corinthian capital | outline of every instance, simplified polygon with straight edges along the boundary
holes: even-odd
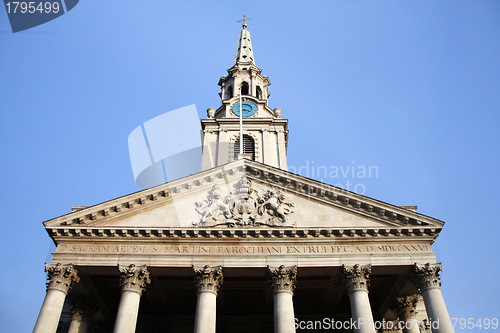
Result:
[[[194,275],[195,283],[198,289],[198,293],[203,292],[211,292],[216,295],[223,281],[222,266],[210,267],[207,265],[201,268],[197,268],[193,267],[193,271]]]
[[[89,298],[78,296],[73,296],[69,298],[70,304],[70,311],[74,320],[89,320],[97,310],[97,305],[94,301]]]
[[[135,292],[141,295],[146,286],[151,282],[149,277],[149,273],[146,266],[135,266],[133,263],[129,266],[119,266],[121,287],[122,287],[122,292],[130,291],[128,292]]]
[[[440,273],[442,270],[442,266],[440,263],[432,264],[428,263],[424,265],[420,265],[415,263],[413,270],[413,276],[412,280],[416,287],[422,292],[427,291],[425,290],[436,288],[440,288],[441,285],[440,280]]]
[[[367,265],[361,266],[357,264],[351,267],[342,266],[343,278],[346,284],[349,294],[355,291],[368,291],[369,281],[369,275],[371,272],[371,265]]]
[[[416,309],[419,299],[419,295],[415,294],[416,295],[410,295],[396,298],[391,306],[391,310],[396,314],[397,314],[400,320],[406,320],[413,317],[417,314]]]
[[[268,273],[269,283],[271,283],[274,293],[282,292],[286,292],[293,293],[296,283],[297,270],[297,266],[286,267],[282,265],[278,267],[272,267],[268,266]]]
[[[80,279],[79,278],[76,270],[72,264],[63,265],[59,263],[53,264],[46,263],[45,267],[45,271],[48,272],[47,281],[47,290],[57,290],[67,294],[71,287],[73,283],[78,283]]]

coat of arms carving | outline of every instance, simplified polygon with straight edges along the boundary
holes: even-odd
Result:
[[[192,224],[195,226],[211,226],[222,225],[248,227],[263,225],[274,226],[284,226],[289,225],[287,219],[289,214],[293,213],[294,203],[285,199],[285,196],[281,190],[274,188],[266,191],[262,194],[252,187],[252,181],[243,176],[238,182],[233,185],[235,190],[228,195],[223,197],[220,189],[218,185],[214,185],[208,193],[207,199],[195,203],[195,209],[201,215],[199,221]]]

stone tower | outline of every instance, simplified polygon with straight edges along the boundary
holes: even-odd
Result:
[[[228,75],[221,77],[219,81],[221,104],[217,110],[210,108],[206,111],[208,119],[202,119],[202,134],[203,150],[202,171],[234,161],[241,157],[246,158],[282,169],[287,171],[286,153],[288,132],[287,127],[288,121],[280,118],[282,112],[280,108],[271,109],[268,104],[270,81],[268,77],[261,75],[262,70],[256,66],[250,33],[244,19],[242,29],[239,35],[238,45],[233,66],[227,70]],[[241,98],[243,141],[243,156],[239,156],[240,150],[240,96]]]

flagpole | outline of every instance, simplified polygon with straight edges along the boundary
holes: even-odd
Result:
[[[240,136],[240,154],[242,157],[243,151],[243,135],[242,116],[242,101],[241,88],[240,86],[239,93],[239,116],[240,120],[239,124]]]

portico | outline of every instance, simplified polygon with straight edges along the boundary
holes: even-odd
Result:
[[[408,320],[393,308],[397,299],[409,295],[417,295],[419,311],[409,320],[420,321],[427,318],[445,323],[449,320],[439,288],[440,266],[436,264],[431,245],[441,230],[442,222],[400,207],[385,204],[252,161],[240,160],[230,164],[64,216],[47,222],[46,228],[58,246],[52,257],[59,271],[70,271],[65,284],[74,296],[94,299],[99,306],[90,321],[114,322],[115,331],[125,332],[121,325],[132,332],[157,322],[176,331],[214,332],[217,327],[232,327],[231,320],[246,321],[268,328],[253,331],[294,332],[294,320],[320,320],[324,318],[361,318],[364,324],[357,332],[376,332],[373,321]],[[265,193],[279,195],[282,202],[293,203],[293,212],[286,214],[281,226],[275,226],[277,216],[254,206],[255,219],[247,223],[236,214],[230,218],[220,216],[209,224],[197,222],[202,214],[193,209],[187,225],[183,225],[172,213],[209,196],[225,201],[224,197],[236,198],[233,209],[242,200],[264,204]],[[44,304],[39,321],[58,323],[64,293],[55,301],[51,301],[52,290],[48,289],[47,303],[60,306],[48,316]],[[328,221],[321,220],[318,216],[328,216]]]

